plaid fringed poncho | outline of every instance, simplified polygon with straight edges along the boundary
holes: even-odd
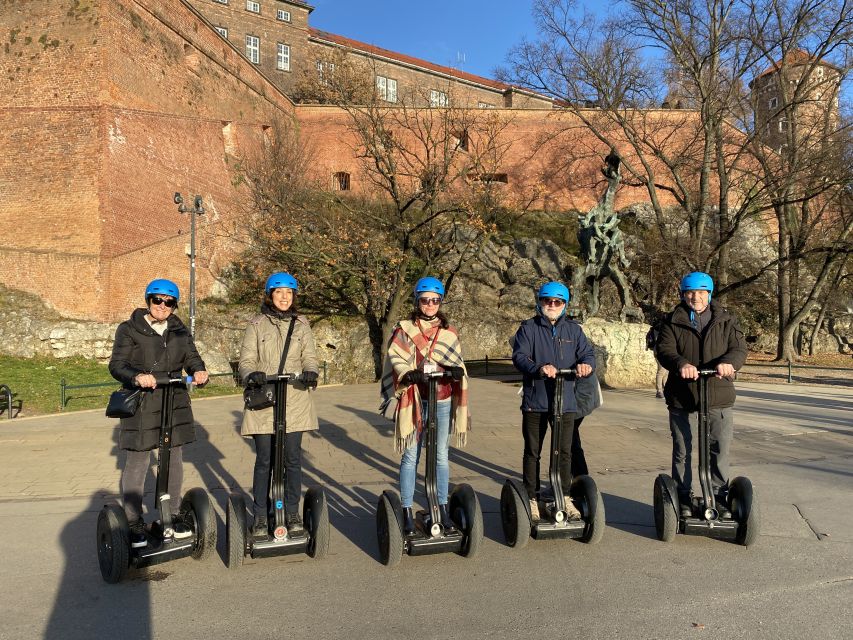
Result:
[[[381,399],[380,411],[384,414],[392,399],[398,399],[394,417],[395,425],[395,449],[400,454],[419,439],[423,429],[420,393],[416,385],[401,384],[400,379],[410,371],[418,369],[432,348],[431,360],[442,367],[456,366],[464,368],[460,342],[455,328],[441,329],[436,319],[433,323],[422,322],[423,332],[415,323],[404,319],[394,329],[388,347],[381,382]],[[454,446],[460,448],[465,446],[470,423],[468,404],[468,380],[467,371],[460,381],[451,383],[451,419],[450,430]]]

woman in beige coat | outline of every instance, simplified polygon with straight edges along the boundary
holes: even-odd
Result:
[[[299,283],[289,273],[279,272],[271,275],[266,281],[264,301],[258,314],[249,323],[245,332],[240,355],[239,372],[247,387],[264,385],[267,375],[274,375],[278,373],[288,331],[292,321],[293,329],[282,373],[301,374],[298,380],[290,382],[287,397],[287,420],[284,447],[286,526],[291,533],[298,534],[304,530],[299,511],[301,491],[302,433],[306,431],[319,429],[311,392],[317,386],[318,368],[314,337],[307,319],[296,311],[295,298]],[[254,438],[256,450],[253,485],[254,517],[253,535],[266,536],[268,532],[268,517],[270,506],[271,457],[274,431],[273,418],[274,407],[257,410],[244,409],[241,435]]]

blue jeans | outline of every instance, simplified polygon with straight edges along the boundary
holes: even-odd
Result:
[[[447,504],[448,499],[449,469],[448,457],[449,449],[449,436],[451,401],[447,400],[437,403],[437,437],[436,482],[439,505]],[[417,473],[417,469],[422,447],[422,442],[426,435],[424,430],[421,438],[404,451],[400,467],[400,495],[402,507],[407,508],[412,507]],[[428,407],[424,404],[422,415],[425,430],[428,418]]]

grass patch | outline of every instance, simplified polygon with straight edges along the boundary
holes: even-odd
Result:
[[[8,385],[14,394],[13,403],[16,412],[20,403],[22,416],[56,413],[64,409],[60,406],[62,378],[69,385],[106,383],[105,386],[67,390],[64,411],[105,408],[111,392],[120,387],[119,383],[112,378],[105,363],[80,357],[60,359],[50,357],[20,358],[0,355],[0,384]],[[193,397],[206,397],[238,393],[238,389],[230,385],[230,377],[214,377],[215,382],[202,389],[193,389]],[[5,410],[5,399],[0,397],[0,409]]]

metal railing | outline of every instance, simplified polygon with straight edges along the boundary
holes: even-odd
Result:
[[[8,385],[2,384],[0,387],[0,395],[5,396],[7,405],[8,419],[13,419],[13,393]]]
[[[70,398],[68,394],[68,390],[108,387],[116,387],[118,381],[114,380],[105,382],[81,384],[69,384],[63,376],[60,382],[60,412],[64,410]],[[236,369],[229,372],[208,374],[210,378],[230,376],[237,386],[243,384]],[[322,361],[322,379],[324,385],[328,383],[328,362]],[[11,391],[9,391],[10,415],[11,419]],[[0,385],[0,393],[4,388],[8,390],[7,385]]]

